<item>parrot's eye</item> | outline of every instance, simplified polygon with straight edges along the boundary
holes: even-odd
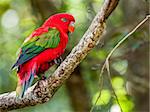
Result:
[[[65,22],[69,21],[65,18],[61,18],[61,21]]]

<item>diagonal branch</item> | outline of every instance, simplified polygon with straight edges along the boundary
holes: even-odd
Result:
[[[13,92],[2,94],[0,96],[0,111],[9,110],[11,110],[21,108],[28,106],[31,106],[49,101],[55,93],[60,86],[71,76],[71,74],[76,67],[96,45],[96,44],[102,36],[105,30],[105,22],[106,20],[114,9],[115,9],[117,5],[119,0],[105,0],[105,1],[101,9],[96,16],[91,24],[89,28],[83,36],[78,44],[78,45],[75,46],[71,52],[66,58],[63,63],[59,66],[53,74],[52,76],[45,80],[41,80],[35,84],[35,85],[30,88],[29,88],[24,97],[25,98],[19,99],[18,98],[17,100],[15,91]]]

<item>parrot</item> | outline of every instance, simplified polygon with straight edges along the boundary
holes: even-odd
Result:
[[[75,29],[75,19],[71,14],[65,13],[59,13],[51,16],[38,28],[31,33],[24,41],[20,48],[19,49],[19,53],[16,62],[12,67],[12,69],[17,69],[17,73],[18,81],[16,89],[16,95],[22,99],[26,91],[32,84],[33,80],[37,77],[42,78],[46,78],[43,74],[52,66],[55,64],[59,65],[62,61],[61,55],[63,54],[66,48],[69,38],[69,33],[73,33]]]

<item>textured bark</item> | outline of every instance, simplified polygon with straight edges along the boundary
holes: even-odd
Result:
[[[63,62],[49,78],[45,80],[41,80],[35,84],[35,85],[28,89],[24,97],[25,98],[19,99],[16,98],[16,94],[17,93],[13,92],[2,94],[0,96],[0,110],[2,111],[7,110],[11,110],[21,108],[28,106],[32,106],[37,104],[46,102],[50,100],[55,93],[58,88],[70,77],[70,75],[77,66],[93,48],[102,36],[105,30],[105,22],[108,17],[115,8],[117,5],[119,0],[105,0],[105,1],[100,11],[96,16],[91,24],[89,28],[83,36],[79,43],[75,46],[71,52]]]

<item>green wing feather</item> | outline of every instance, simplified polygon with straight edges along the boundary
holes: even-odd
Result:
[[[60,41],[60,32],[56,29],[49,29],[49,31],[39,36],[36,36],[27,41],[28,42],[23,43],[22,47],[21,48],[21,52],[17,61],[13,66],[12,68],[13,68],[22,64],[26,62],[34,57],[43,51],[48,48],[56,48],[58,45]]]
[[[42,37],[40,37],[40,39],[36,41],[35,45],[36,44],[38,46],[40,46],[46,48],[56,48],[58,45],[60,41],[60,38],[58,38],[59,36],[59,31],[55,29],[52,30],[47,33],[42,35]]]

